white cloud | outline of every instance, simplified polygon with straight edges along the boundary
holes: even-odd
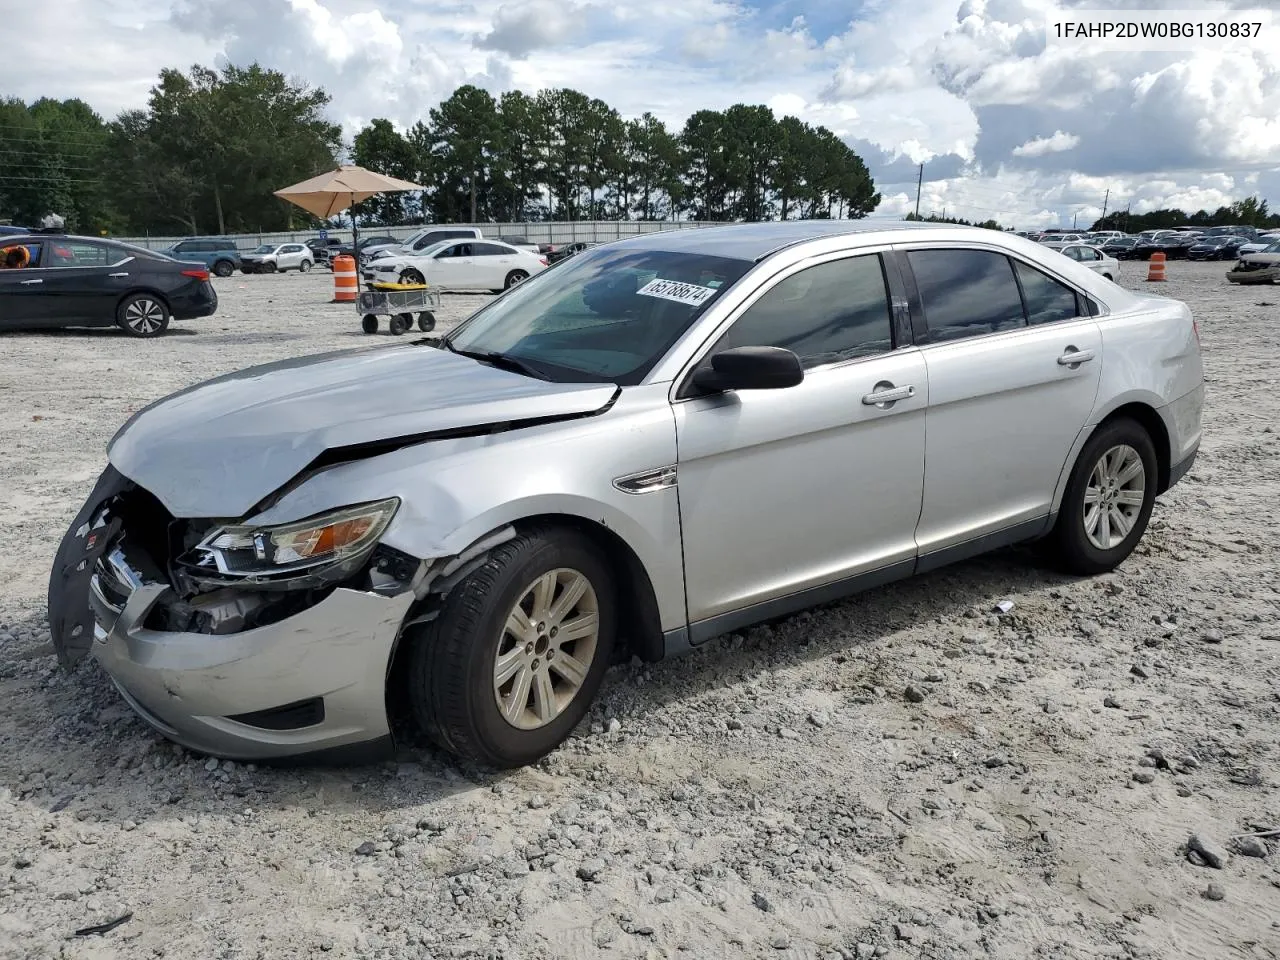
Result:
[[[1037,157],[1052,153],[1056,153],[1074,149],[1080,143],[1080,137],[1059,130],[1048,137],[1036,138],[1028,141],[1013,149],[1012,154],[1019,157]]]
[[[464,81],[497,91],[571,86],[611,104],[627,117],[649,110],[675,129],[695,110],[756,102],[828,127],[856,145],[880,176],[883,216],[914,210],[916,164],[925,162],[925,180],[921,209],[1028,226],[1066,221],[1098,210],[1109,189],[1111,208],[1128,203],[1135,212],[1171,204],[1213,206],[1271,186],[1280,205],[1280,47],[1242,44],[1229,53],[1107,54],[1044,45],[1043,18],[1058,0],[859,0],[847,30],[819,40],[812,25],[831,20],[824,0],[789,5],[786,19],[758,0],[276,0],[214,4],[204,0],[58,0],[56,17],[47,2],[5,4],[5,94],[83,98],[106,116],[144,105],[160,68],[255,60],[326,89],[334,97],[329,112],[350,133],[376,116],[408,127]],[[1224,0],[1199,0],[1189,6],[1224,7]],[[1184,0],[1159,0],[1163,6],[1188,6]]]

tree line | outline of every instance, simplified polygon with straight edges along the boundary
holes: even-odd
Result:
[[[1147,230],[1168,229],[1183,226],[1209,227],[1217,225],[1228,226],[1251,226],[1257,228],[1280,228],[1280,213],[1269,212],[1267,200],[1252,196],[1217,208],[1212,212],[1202,209],[1191,213],[1175,208],[1162,208],[1143,214],[1132,214],[1124,210],[1115,211],[1096,221],[1090,230],[1119,230],[1129,233],[1139,233]]]
[[[573,89],[546,90],[532,96],[515,90],[498,96],[466,84],[406,130],[376,118],[345,144],[340,129],[325,118],[329,94],[256,65],[162,71],[145,107],[105,120],[82,101],[0,99],[0,220],[33,225],[48,213],[61,214],[70,230],[126,234],[255,232],[318,226],[318,220],[273,195],[274,190],[330,169],[346,156],[359,165],[424,185],[422,192],[373,198],[360,206],[361,221],[380,224],[608,219],[751,220],[866,216],[881,201],[863,160],[831,131],[755,104],[695,112],[674,132],[650,113],[628,120],[607,104]]]

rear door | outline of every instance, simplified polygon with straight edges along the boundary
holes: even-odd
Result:
[[[40,262],[40,294],[43,317],[37,318],[42,324],[57,325],[68,322],[83,323],[113,323],[120,278],[108,274],[123,272],[115,269],[112,262],[119,259],[119,249],[103,242],[59,237],[47,240]]]
[[[500,289],[504,287],[507,275],[512,271],[518,269],[528,269],[520,261],[518,253],[507,245],[488,242],[475,242],[472,247],[477,285],[485,289]]]
[[[1049,516],[1053,495],[1070,450],[1094,407],[1102,361],[1102,336],[1084,296],[1044,271],[998,251],[952,246],[907,248],[900,261],[911,292],[915,330],[928,371],[929,394],[923,503],[917,532],[922,570],[997,545],[992,540],[1021,540]]]

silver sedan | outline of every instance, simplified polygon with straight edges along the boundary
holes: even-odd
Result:
[[[1196,324],[1183,302],[1128,291],[1037,242],[976,228],[863,221],[757,224],[653,234],[594,247],[510,289],[441,339],[300,358],[227,375],[186,390],[136,413],[109,445],[109,465],[63,540],[50,578],[50,625],[65,666],[92,653],[140,715],[173,740],[224,757],[374,758],[391,746],[390,703],[400,705],[443,748],[493,766],[526,765],[556,748],[583,718],[611,662],[633,654],[652,661],[696,648],[716,636],[1017,542],[1034,541],[1063,569],[1088,576],[1123,563],[1144,533],[1155,499],[1188,472],[1200,444],[1203,377]]]

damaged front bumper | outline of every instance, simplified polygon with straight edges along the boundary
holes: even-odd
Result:
[[[97,659],[138,714],[158,731],[182,745],[221,757],[244,760],[295,757],[342,762],[379,760],[390,754],[392,745],[386,706],[387,672],[401,628],[416,598],[412,588],[378,592],[347,584],[333,586],[304,608],[289,607],[275,617],[249,620],[236,615],[242,606],[234,601],[220,604],[221,621],[204,619],[210,629],[199,629],[199,617],[173,625],[171,612],[183,605],[170,580],[158,571],[154,555],[128,543],[128,532],[115,506],[135,487],[109,465],[61,543],[49,581],[49,617],[53,643],[62,665],[69,668],[88,654]],[[260,593],[243,606],[261,605]]]
[[[315,606],[270,625],[226,635],[156,631],[141,626],[169,586],[151,583],[135,588],[121,608],[111,603],[96,574],[90,583],[90,604],[95,620],[92,652],[136,712],[161,733],[184,746],[220,757],[244,760],[305,756],[368,761],[386,758],[391,746],[385,696],[387,667],[402,623],[414,598],[410,591],[390,598],[340,587]]]

